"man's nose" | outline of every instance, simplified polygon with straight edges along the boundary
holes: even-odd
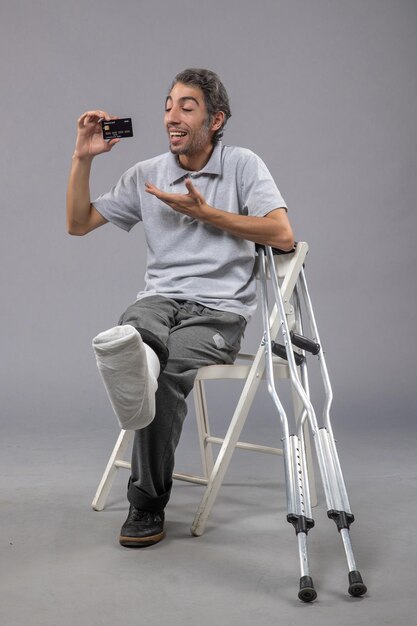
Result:
[[[176,107],[172,106],[170,110],[166,113],[166,122],[170,124],[175,124],[180,122],[179,116],[179,112],[178,107]]]

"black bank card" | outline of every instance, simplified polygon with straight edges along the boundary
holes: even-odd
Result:
[[[106,120],[102,120],[101,124],[102,126],[103,138],[106,140],[117,138],[133,137],[132,118],[120,118],[122,119]]]

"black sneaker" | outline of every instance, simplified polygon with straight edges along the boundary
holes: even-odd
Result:
[[[120,544],[125,547],[137,547],[135,548],[145,547],[156,544],[164,538],[165,534],[164,529],[164,511],[151,512],[140,510],[130,504],[128,516],[121,529],[119,540]]]

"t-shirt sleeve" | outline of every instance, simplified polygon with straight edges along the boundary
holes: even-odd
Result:
[[[140,197],[138,191],[137,172],[134,166],[124,173],[116,184],[106,193],[93,200],[92,204],[108,221],[125,230],[128,231],[138,222],[142,220]]]
[[[264,162],[256,154],[251,153],[246,162],[242,174],[242,196],[244,213],[253,216],[264,216],[273,210],[281,207],[287,208],[286,204],[277,186]]]

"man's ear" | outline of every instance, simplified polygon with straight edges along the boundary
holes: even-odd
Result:
[[[211,125],[210,130],[215,131],[219,130],[222,126],[224,122],[225,116],[224,112],[222,111],[217,111],[213,117],[213,119]]]

